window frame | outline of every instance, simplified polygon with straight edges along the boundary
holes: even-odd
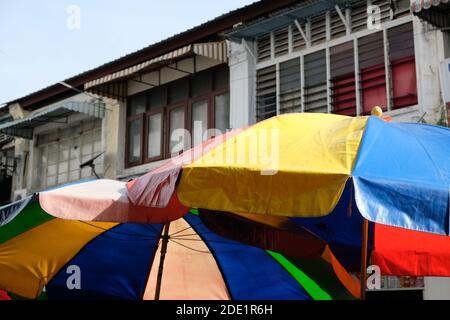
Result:
[[[126,138],[125,149],[125,166],[126,168],[138,165],[143,163],[143,148],[144,136],[143,136],[145,132],[144,127],[145,127],[144,123],[145,113],[135,115],[131,116],[127,116],[126,122],[126,135],[125,140]],[[139,160],[132,162],[129,161],[129,149],[130,145],[129,140],[129,123],[136,120],[141,120],[141,132],[140,151],[141,151]]]
[[[149,104],[151,92],[153,88],[131,95],[127,97],[125,133],[125,152],[124,159],[125,169],[153,162],[170,158],[172,156],[170,152],[170,113],[174,110],[180,108],[184,108],[184,129],[190,133],[191,137],[190,143],[192,147],[192,107],[193,103],[207,99],[208,106],[207,125],[207,129],[214,128],[215,122],[215,111],[214,102],[215,96],[229,92],[229,66],[225,64],[220,65],[201,71],[210,73],[211,87],[210,91],[197,96],[192,96],[192,82],[195,74],[190,75],[162,85],[159,87],[164,87],[166,91],[166,105],[151,109]],[[148,116],[152,115],[158,113],[162,113],[162,122],[161,147],[162,151],[160,156],[148,157]],[[142,121],[141,136],[141,156],[139,161],[130,162],[128,158],[129,146],[129,122],[139,119]],[[177,81],[188,81],[188,98],[174,103],[170,103],[170,96],[171,84]],[[146,101],[146,109],[143,113],[131,116],[129,114],[131,100],[134,95],[144,94]],[[219,86],[216,82],[215,72],[222,69],[223,67],[228,74],[228,81]]]
[[[165,111],[164,107],[160,107],[150,110],[145,113],[144,130],[145,134],[144,141],[144,155],[143,159],[145,163],[150,162],[161,160],[164,158],[164,146],[165,118]],[[161,126],[160,149],[160,153],[158,156],[148,157],[148,141],[149,127],[149,123],[148,118],[157,114],[161,114]]]

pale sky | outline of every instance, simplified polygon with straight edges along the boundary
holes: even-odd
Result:
[[[105,63],[200,24],[229,11],[251,3],[256,0],[228,0],[224,1],[210,0],[166,0],[162,1],[148,0],[129,0],[125,1],[109,0],[0,0],[0,104],[20,97]],[[80,23],[77,29],[77,22],[72,19],[74,11],[69,12],[72,5],[80,9]]]

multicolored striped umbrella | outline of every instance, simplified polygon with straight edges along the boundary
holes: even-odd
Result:
[[[42,209],[36,196],[28,198],[0,209],[0,288],[16,296],[34,299],[42,295],[43,288],[48,299],[94,299],[99,298],[122,299],[343,299],[352,298],[351,290],[357,295],[356,281],[334,260],[331,252],[324,252],[320,259],[294,259],[272,251],[268,251],[223,238],[209,230],[202,222],[195,210],[169,224],[144,224],[96,222],[86,222],[56,218],[48,214]]]

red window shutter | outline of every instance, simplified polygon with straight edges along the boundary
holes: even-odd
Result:
[[[355,81],[354,72],[352,74],[333,79],[332,95],[333,103],[333,113],[344,115],[352,116],[356,116],[356,102],[355,85]]]
[[[383,111],[387,110],[387,97],[386,92],[385,69],[384,64],[380,64],[375,66],[374,66],[363,69],[361,69],[361,80],[362,100],[363,114],[365,115],[369,114],[374,106],[380,106]]]
[[[418,103],[417,96],[416,71],[415,68],[415,60],[414,56],[404,58],[395,60],[396,61],[391,61],[392,78],[393,88],[393,108],[395,109],[414,105]]]

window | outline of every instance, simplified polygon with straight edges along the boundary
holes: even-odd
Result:
[[[280,109],[280,113],[299,112],[301,111],[301,84],[300,63],[300,59],[296,58],[285,62],[280,64],[280,92],[279,97]]]
[[[355,81],[354,58],[354,53],[353,42],[348,42],[343,44],[330,48],[330,71],[332,98],[332,112],[334,113],[354,116],[356,113],[356,98]]]
[[[309,54],[304,57],[304,89],[305,111],[310,112],[327,112],[327,84],[326,61],[325,49]]]
[[[295,49],[289,56],[277,57],[271,65],[266,62],[256,65],[256,121],[260,121],[280,113],[305,111],[306,112],[330,112],[346,115],[368,115],[374,106],[380,106],[385,112],[418,104],[416,70],[414,48],[414,32],[411,20],[405,22],[383,25],[383,31],[367,31],[361,34],[350,35],[350,40],[334,39],[326,45],[312,46],[306,49],[306,53]],[[292,45],[298,44],[299,48],[307,46],[295,25],[292,29]],[[362,1],[353,2],[351,14],[354,24],[357,18],[357,10],[361,11]],[[341,32],[338,25],[338,19],[334,20],[332,11],[329,22],[336,23],[336,33]],[[386,1],[378,1],[382,6],[382,11],[386,12],[385,5]],[[312,18],[311,23],[320,24],[320,18],[316,21]],[[307,24],[302,25],[308,35]]]
[[[138,165],[167,158],[202,142],[205,138],[205,131],[215,125],[223,132],[229,128],[229,73],[227,65],[221,65],[172,82],[163,86],[156,87],[128,98],[128,111],[126,135],[126,148],[125,161],[127,167]],[[187,137],[187,132],[191,132],[191,140]]]
[[[269,118],[277,114],[276,107],[276,74],[275,65],[267,68],[261,69],[257,71],[256,96],[257,108],[256,113],[257,121],[260,121]]]
[[[186,142],[186,138],[184,134],[185,122],[185,108],[183,106],[174,108],[169,111],[169,154],[174,155],[179,154],[185,147],[182,141]]]
[[[360,70],[362,108],[363,114],[369,114],[374,106],[380,106],[384,111],[387,110],[387,105],[386,82],[385,71],[383,37],[382,31],[359,39],[358,40],[359,64]]]
[[[378,6],[381,20],[381,24],[395,19],[410,15],[409,0],[374,0],[370,1],[362,0],[355,0],[350,3],[340,5],[340,9],[345,18],[349,20],[349,29],[353,34],[367,29],[368,15],[368,5]],[[305,40],[293,21],[287,26],[281,26],[272,32],[268,32],[258,37],[257,42],[257,52],[258,62],[268,61],[273,57],[278,57],[289,54],[290,43],[294,52],[305,48],[306,44]],[[300,25],[307,38],[309,38],[311,46],[320,45],[327,41],[327,35],[333,40],[347,36],[347,29],[341,18],[335,9],[311,17],[306,21],[306,17],[297,18]],[[292,32],[292,41],[289,37],[288,29],[290,28]],[[286,15],[286,19],[293,20],[293,16]],[[326,19],[326,15],[329,15],[329,19]]]
[[[128,114],[131,116],[140,114],[146,111],[146,96],[144,93],[140,93],[130,97],[129,100],[128,105],[129,103]]]
[[[147,127],[147,157],[148,161],[152,161],[157,160],[162,158],[163,154],[163,120],[163,111],[158,111],[160,112],[155,112],[147,114],[147,121],[146,119]]]
[[[54,132],[37,136],[37,142],[34,151],[34,167],[32,189],[39,190],[74,181],[81,179],[94,177],[91,167],[80,169],[80,164],[91,159],[102,152],[101,141],[101,120],[89,120],[59,130]],[[95,163],[95,169],[98,175],[103,172],[103,166],[102,162],[99,158]]]
[[[191,106],[191,115],[192,113],[191,122],[191,128],[192,146],[196,146],[206,140],[206,137],[204,137],[204,133],[205,133],[208,127],[208,100],[204,99],[197,101],[193,102]]]
[[[214,128],[221,131],[219,133],[225,133],[230,127],[230,109],[229,107],[230,103],[229,92],[224,92],[226,93],[219,94],[214,97],[214,113],[215,117],[214,120]]]
[[[412,23],[408,23],[390,29],[388,30],[389,56],[389,60],[391,69],[392,83],[392,105],[394,109],[410,106],[417,104],[417,90],[414,49],[413,28]]]

